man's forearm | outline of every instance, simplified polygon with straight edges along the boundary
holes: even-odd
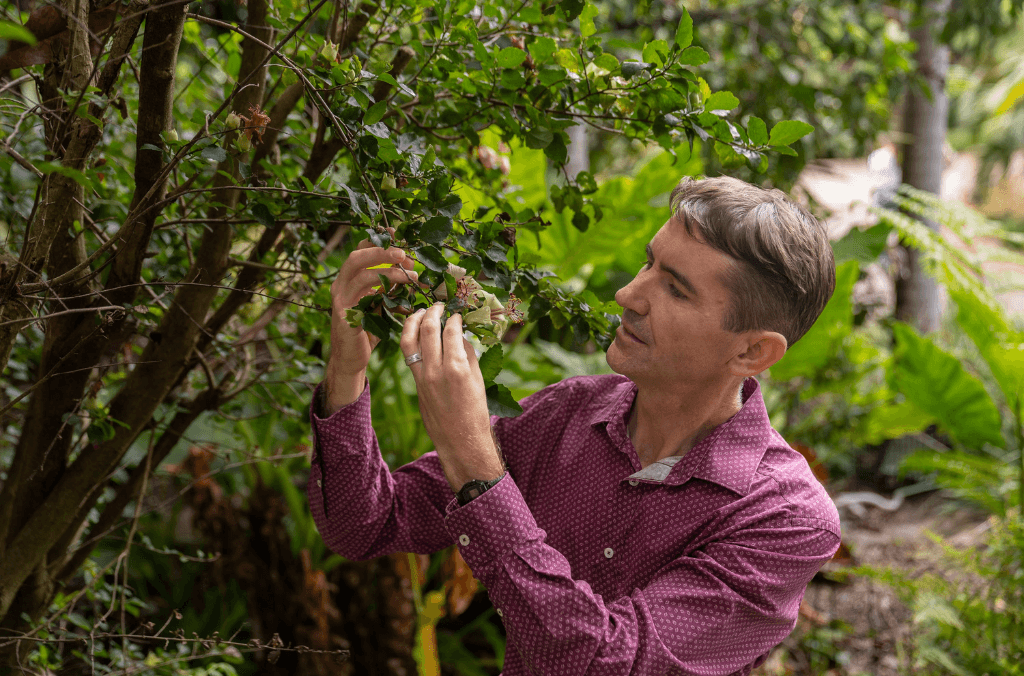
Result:
[[[324,396],[321,409],[322,417],[328,417],[343,407],[356,401],[364,390],[366,373],[364,369],[356,374],[338,374],[328,362],[323,383]]]

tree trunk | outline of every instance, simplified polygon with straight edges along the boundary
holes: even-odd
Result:
[[[566,170],[570,178],[574,180],[579,172],[584,171],[590,172],[588,129],[584,123],[578,123],[567,129],[570,140],[568,148],[568,159]]]
[[[908,94],[904,120],[904,132],[908,139],[903,152],[903,181],[914,188],[938,194],[944,166],[942,153],[948,124],[948,99],[945,88],[950,56],[950,47],[939,43],[937,37],[948,16],[951,0],[932,0],[924,4],[910,35],[918,46],[916,56],[920,73],[928,85],[931,93],[913,87]],[[919,251],[905,246],[905,264],[896,283],[896,317],[913,325],[924,334],[939,328],[943,310],[943,295],[938,283],[922,270]],[[927,227],[937,231],[938,224],[925,220]]]

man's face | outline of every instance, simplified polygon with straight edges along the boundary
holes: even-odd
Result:
[[[693,386],[710,385],[728,376],[727,361],[743,351],[743,336],[721,328],[732,298],[721,280],[736,263],[733,258],[712,248],[687,233],[683,224],[671,218],[655,235],[648,251],[654,253],[632,281],[615,294],[615,299],[623,308],[622,321],[606,354],[607,363],[614,371],[642,384],[647,383],[666,390],[688,390]]]

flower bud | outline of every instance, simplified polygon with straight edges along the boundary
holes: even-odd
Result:
[[[164,132],[163,136],[164,136],[165,141],[170,142],[177,142],[179,139],[176,129],[171,129]]]
[[[225,126],[229,129],[233,130],[237,129],[240,125],[241,119],[236,113],[232,112],[227,117],[225,121]]]
[[[490,307],[482,306],[465,314],[463,318],[464,324],[467,328],[484,327],[491,327],[493,323],[491,319],[491,312]]]
[[[382,180],[381,187],[384,191],[396,189],[397,186],[395,178],[390,174],[385,174]]]
[[[324,57],[329,62],[335,61],[338,55],[338,46],[327,39],[319,54]]]
[[[457,281],[462,278],[468,273],[466,269],[451,263],[449,263],[448,267],[446,272],[453,277]]]
[[[248,136],[244,135],[240,135],[236,140],[236,144],[242,152],[247,152],[251,149],[252,145],[251,141]]]

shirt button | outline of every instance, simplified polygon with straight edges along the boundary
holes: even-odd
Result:
[[[322,487],[322,480],[318,479],[317,481],[317,485],[318,487]]]
[[[613,557],[614,553],[613,549],[609,547],[604,549],[604,553],[605,557],[609,559]]]
[[[470,541],[468,535],[464,534],[459,535],[459,540],[460,544],[465,545],[463,546],[468,545]]]
[[[499,617],[503,617],[503,613],[501,609],[500,608],[496,611]]]
[[[634,479],[629,481],[629,485],[632,486],[637,486],[639,483],[639,481]]]

